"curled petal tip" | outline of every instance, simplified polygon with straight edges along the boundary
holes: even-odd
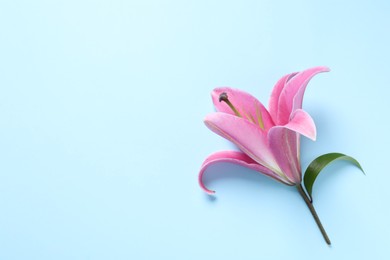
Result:
[[[317,135],[316,128],[314,128],[314,133],[312,137],[309,137],[312,141],[316,141]]]
[[[316,141],[317,136],[317,132],[316,127],[314,123],[314,120],[313,123],[313,133],[307,136],[310,140],[315,141]]]
[[[313,141],[316,141],[317,135],[316,127],[314,123],[314,120],[313,122],[312,129],[310,130],[305,134],[303,135],[305,136],[309,139]]]
[[[325,66],[315,66],[317,67],[313,67],[306,70],[304,71],[311,71],[324,72],[328,72],[332,70],[329,67]]]
[[[329,67],[325,66],[319,66],[319,68],[322,68],[322,71],[327,72],[329,72],[331,69]]]
[[[312,141],[316,141],[316,135],[315,134],[313,135],[309,135],[305,134],[307,135],[303,135]]]
[[[202,178],[203,174],[204,171],[202,171],[199,177],[199,184],[202,190],[209,195],[214,195],[216,192],[213,190],[211,190],[207,189],[203,182]]]
[[[198,176],[198,182],[202,190],[208,194],[211,195],[215,194],[215,191],[207,189],[205,185],[204,186],[203,177],[204,173],[206,169],[210,164],[210,160],[209,162],[206,158],[206,160],[202,165],[201,169]]]
[[[300,134],[314,141],[316,140],[316,127],[314,121],[308,113],[301,109],[297,109],[292,115],[289,123],[283,126],[284,127]]]

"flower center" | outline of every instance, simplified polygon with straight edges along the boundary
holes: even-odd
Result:
[[[238,111],[230,101],[228,98],[228,96],[226,92],[224,92],[220,94],[219,98],[219,102],[223,102],[222,101],[226,103],[231,109],[235,114],[236,116],[241,117],[242,117],[240,113]]]

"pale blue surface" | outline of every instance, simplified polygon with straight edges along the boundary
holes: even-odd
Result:
[[[0,9],[0,259],[306,259],[387,259],[390,239],[389,214],[389,119],[390,1],[384,1],[278,1],[1,1]],[[211,167],[205,182],[218,193],[215,198],[206,196],[197,185],[197,172],[204,158],[214,151],[233,148],[229,143],[208,130],[202,123],[203,116],[214,111],[208,94],[215,86],[228,85],[250,91],[266,104],[275,81],[283,74],[317,65],[328,65],[333,71],[313,78],[305,97],[304,107],[316,120],[319,139],[314,143],[305,139],[302,146],[302,163],[304,167],[318,155],[334,151],[347,153],[360,161],[367,174],[363,175],[354,167],[339,163],[328,168],[319,178],[314,188],[315,206],[333,243],[331,249],[326,245],[307,208],[295,190],[243,168],[227,165]]]

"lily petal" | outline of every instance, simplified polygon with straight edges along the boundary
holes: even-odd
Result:
[[[202,165],[201,169],[199,173],[198,178],[199,184],[204,191],[209,194],[214,194],[215,191],[207,189],[203,181],[203,176],[207,168],[211,165],[218,163],[231,163],[246,167],[255,171],[262,173],[279,181],[288,185],[292,185],[293,184],[284,179],[279,177],[279,176],[267,168],[259,164],[245,154],[241,152],[235,151],[220,151],[213,154],[206,158],[206,159]]]
[[[275,123],[276,121],[277,123],[277,118],[279,103],[279,98],[282,91],[288,81],[298,73],[296,71],[295,73],[291,73],[284,76],[280,79],[278,81],[275,85],[272,91],[271,96],[269,102],[269,112]]]
[[[312,118],[308,113],[301,109],[296,109],[292,114],[289,123],[283,126],[284,127],[302,135],[305,136],[314,141],[316,140],[316,127],[314,122]]]
[[[278,125],[283,125],[288,123],[291,113],[296,109],[302,108],[302,103],[305,90],[307,85],[312,77],[319,73],[329,71],[329,68],[325,67],[316,67],[300,72],[293,77],[287,82],[280,95],[279,100],[279,109],[277,115],[277,119],[275,123]]]
[[[297,133],[282,126],[276,126],[271,128],[268,134],[269,141],[269,145],[278,164],[282,171],[291,182],[297,184],[301,182],[301,171],[298,156],[299,135]]]
[[[232,142],[241,150],[259,164],[261,164],[275,172],[280,172],[280,168],[278,166],[268,145],[267,136],[265,132],[261,131],[259,127],[243,118],[220,112],[207,115],[204,121],[207,127],[214,132]]]
[[[235,115],[231,108],[224,102],[219,102],[219,98],[222,93],[226,93],[230,101],[235,107],[244,119],[245,118],[255,124],[263,130],[268,131],[271,127],[275,125],[269,113],[262,103],[257,99],[248,93],[240,90],[227,87],[221,87],[213,90],[211,94],[214,105],[217,111]]]

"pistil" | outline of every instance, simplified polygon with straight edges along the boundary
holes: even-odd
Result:
[[[219,102],[223,102],[222,101],[226,103],[235,114],[236,116],[241,117],[242,117],[240,113],[238,111],[230,101],[228,98],[228,96],[226,92],[224,92],[220,94],[219,98]]]

